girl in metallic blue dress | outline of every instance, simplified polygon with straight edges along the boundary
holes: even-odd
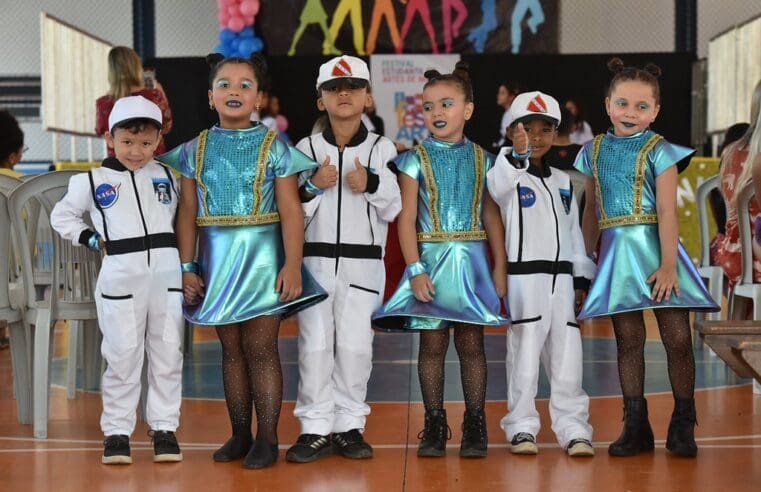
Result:
[[[659,112],[659,68],[651,63],[643,69],[624,66],[620,59],[614,58],[607,64],[614,74],[609,87],[606,106],[613,128],[585,145],[577,156],[575,167],[587,175],[585,216],[583,228],[588,252],[594,251],[600,231],[602,232],[597,275],[578,319],[611,315],[617,343],[619,375],[624,398],[624,427],[622,435],[608,447],[610,456],[629,456],[653,450],[654,442],[644,397],[644,359],[645,329],[642,310],[653,309],[667,354],[669,376],[676,405],[669,427],[666,447],[674,454],[693,457],[698,453],[693,434],[696,417],[694,398],[695,368],[689,319],[689,310],[718,311],[718,306],[710,296],[687,253],[679,242],[676,208],[677,164],[689,158],[694,150],[671,144],[648,128]]]
[[[398,231],[402,253],[407,264],[404,275],[394,294],[373,316],[374,326],[384,329],[420,330],[418,371],[425,408],[425,428],[420,434],[419,456],[443,456],[449,432],[443,402],[445,357],[449,343],[449,329],[454,326],[454,341],[460,360],[465,407],[460,457],[486,457],[487,438],[484,408],[486,385],[486,365],[483,340],[483,325],[504,326],[510,320],[500,315],[500,299],[506,292],[506,255],[503,243],[504,231],[498,208],[486,191],[486,174],[493,164],[493,156],[463,136],[463,128],[474,109],[472,88],[466,64],[460,61],[452,74],[442,75],[433,69],[425,73],[427,80],[423,92],[423,110],[426,127],[432,135],[414,149],[398,157],[395,162],[402,194],[402,210],[398,219]],[[496,266],[491,270],[487,257],[487,234]]]
[[[182,174],[181,198],[176,227],[182,264],[186,319],[192,323],[215,326],[222,345],[224,389],[233,435],[214,455],[215,461],[229,461],[244,457],[243,467],[262,468],[274,464],[278,456],[277,426],[282,402],[282,373],[278,351],[278,332],[281,319],[325,298],[325,293],[302,266],[303,216],[297,189],[297,176],[301,171],[316,168],[317,164],[283,141],[263,125],[250,123],[249,116],[258,104],[258,83],[264,79],[264,59],[255,53],[251,60],[209,55],[210,75],[209,106],[217,109],[220,123],[160,158]],[[256,407],[257,421],[256,439],[251,435],[252,405]],[[197,239],[198,243],[198,262],[194,261]]]

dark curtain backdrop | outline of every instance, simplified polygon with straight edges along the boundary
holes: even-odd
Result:
[[[467,136],[488,149],[495,139],[503,110],[496,105],[496,94],[500,81],[511,79],[520,80],[528,90],[538,89],[555,97],[562,103],[565,98],[573,97],[582,103],[588,121],[596,133],[606,130],[609,124],[603,105],[605,93],[610,76],[605,64],[611,55],[514,55],[462,55],[463,59],[469,62],[474,83],[476,112],[466,128]],[[157,76],[166,90],[174,116],[174,129],[166,138],[169,148],[192,138],[216,122],[216,114],[207,108],[208,68],[202,58],[158,58],[145,63],[157,68]],[[319,65],[327,59],[321,56],[273,56],[268,58],[272,92],[280,97],[281,111],[290,122],[288,133],[294,143],[309,133],[319,113],[315,105],[316,95],[314,84]],[[692,56],[687,54],[656,53],[652,54],[630,54],[621,56],[626,63],[641,66],[650,61],[659,65],[663,70],[661,81],[661,111],[653,128],[674,143],[689,145],[690,139]]]

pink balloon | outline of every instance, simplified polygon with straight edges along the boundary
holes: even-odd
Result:
[[[254,25],[254,16],[245,16],[243,17],[245,24],[245,25],[250,26]]]
[[[244,20],[238,16],[234,16],[230,18],[227,24],[227,27],[234,32],[240,32],[245,26]]]
[[[260,8],[260,0],[242,0],[240,7],[240,12],[245,16],[256,16]]]
[[[234,0],[218,0],[218,2],[217,2],[219,7],[225,7],[236,1]]]
[[[230,18],[229,14],[225,11],[220,11],[218,14],[218,19],[220,23],[225,25],[224,27],[225,27]]]
[[[228,5],[226,8],[228,14],[232,17],[240,16],[240,13],[239,8],[237,4],[231,4],[233,5]]]
[[[289,123],[286,117],[282,115],[277,115],[275,119],[276,121],[276,125],[277,129],[281,132],[283,132],[287,131],[289,124]]]

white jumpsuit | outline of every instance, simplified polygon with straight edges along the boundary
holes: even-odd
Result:
[[[589,398],[582,388],[583,356],[579,326],[576,320],[574,288],[587,287],[595,272],[595,264],[586,256],[583,238],[578,220],[578,210],[569,176],[561,170],[547,167],[543,175],[526,161],[520,163],[520,170],[506,159],[512,148],[503,148],[487,178],[489,192],[499,206],[506,229],[505,241],[508,260],[508,306],[513,320],[507,335],[507,360],[508,414],[500,421],[509,441],[518,433],[526,432],[536,436],[540,429],[540,420],[535,404],[538,382],[540,357],[551,385],[550,412],[553,430],[560,445],[565,448],[570,441],[579,438],[592,440],[592,428],[588,422]]]
[[[388,223],[394,219],[401,209],[401,198],[395,175],[386,166],[396,155],[395,145],[388,139],[369,132],[360,124],[360,130],[340,153],[330,128],[298,142],[297,148],[321,164],[330,155],[330,162],[337,167],[340,182],[320,195],[303,204],[306,217],[304,264],[329,295],[327,300],[299,313],[299,388],[294,414],[300,420],[302,433],[324,435],[356,429],[363,430],[370,408],[365,402],[368,381],[371,373],[373,331],[371,327],[371,313],[381,305],[385,282],[384,252]],[[346,175],[355,169],[355,156],[369,171],[367,193],[354,193],[346,182]],[[302,174],[300,182],[304,182],[308,176]]]
[[[95,228],[106,242],[106,252],[96,286],[96,301],[99,325],[103,334],[102,353],[108,365],[102,379],[103,412],[101,418],[101,427],[104,435],[131,435],[135,426],[135,414],[140,396],[141,374],[145,352],[148,357],[148,383],[146,420],[152,430],[175,431],[179,424],[183,359],[181,346],[183,332],[181,271],[173,224],[178,201],[177,182],[166,168],[153,161],[134,172],[127,169],[115,157],[104,160],[102,167],[71,177],[67,193],[55,207],[51,215],[51,225],[63,237],[77,246],[84,244],[93,233],[82,217],[88,212]]]

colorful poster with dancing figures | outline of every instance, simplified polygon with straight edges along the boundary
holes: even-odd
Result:
[[[256,19],[256,31],[264,40],[269,55],[332,55],[340,53],[360,55],[399,53],[508,53],[517,54],[556,53],[558,49],[559,0],[311,0],[283,0],[264,3]]]
[[[373,55],[370,59],[371,82],[373,87],[373,95],[378,114],[385,122],[385,136],[396,142],[410,147],[422,141],[428,134],[424,123],[422,111],[422,89],[427,79],[423,75],[426,70],[435,69],[442,73],[450,73],[459,59],[459,55]]]

